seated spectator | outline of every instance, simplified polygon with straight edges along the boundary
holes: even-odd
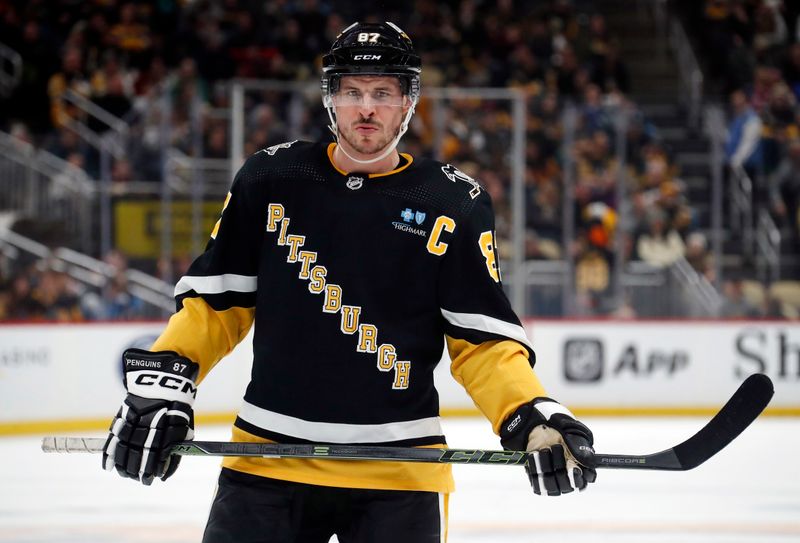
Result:
[[[577,203],[582,207],[592,202],[603,202],[610,206],[614,206],[615,195],[619,169],[619,164],[611,149],[608,135],[602,131],[595,131],[591,137],[579,143],[579,157],[577,163],[577,181],[575,190]]]
[[[152,46],[152,39],[149,27],[143,21],[137,9],[142,9],[134,3],[130,2],[122,5],[119,11],[119,21],[111,27],[107,40],[127,56],[132,66],[139,67],[144,66],[148,52]]]
[[[580,108],[581,130],[586,134],[595,134],[601,131],[609,132],[613,129],[612,125],[612,121],[604,105],[602,89],[597,84],[590,84],[586,86],[583,97],[583,103]]]
[[[715,278],[713,258],[708,251],[706,236],[699,232],[693,232],[687,236],[686,243],[685,258],[690,265],[699,275],[704,277],[709,281],[713,283]]]
[[[22,271],[12,278],[9,287],[9,294],[7,300],[5,317],[9,320],[39,320],[44,319],[46,308],[33,294],[33,288],[29,275],[26,271]]]
[[[543,180],[532,186],[528,186],[526,191],[527,195],[526,221],[529,228],[536,232],[538,237],[559,242],[561,241],[562,219],[563,213],[559,185],[556,178]]]
[[[753,76],[753,84],[750,93],[750,101],[753,108],[760,114],[764,111],[767,106],[772,95],[772,88],[781,81],[781,73],[779,69],[772,65],[758,64],[755,69]]]
[[[61,69],[50,77],[47,87],[50,100],[51,122],[56,128],[64,125],[70,117],[75,118],[75,109],[63,101],[63,94],[69,90],[86,97],[90,95],[91,89],[88,79],[84,71],[82,52],[79,48],[70,45],[64,52]]]
[[[637,254],[642,260],[655,267],[665,267],[684,257],[685,251],[685,244],[676,229],[668,227],[665,214],[659,210],[652,210],[649,219],[649,230],[639,236],[637,244]]]
[[[761,144],[761,164],[759,173],[770,174],[776,170],[784,155],[784,148],[787,142],[794,139],[800,138],[800,126],[797,121],[796,114],[796,100],[794,95],[785,83],[781,81],[773,86],[769,102],[762,115],[763,125]]]
[[[786,24],[780,12],[780,2],[759,2],[755,10],[754,22],[753,48],[758,59],[764,61],[773,61],[779,54],[781,47],[787,43],[788,33]]]
[[[124,272],[117,272],[105,287],[102,292],[102,296],[103,318],[110,320],[128,320],[136,318],[141,315],[143,308],[143,304],[142,300],[128,292],[128,282],[127,277]]]
[[[20,149],[28,148],[34,144],[33,137],[26,123],[16,122],[11,125],[9,132],[10,136],[15,139],[14,145]]]
[[[33,296],[44,308],[44,315],[47,320],[60,321],[76,321],[83,320],[79,299],[75,284],[64,272],[48,269],[41,273],[39,282],[34,289]]]
[[[756,318],[760,317],[760,310],[745,297],[741,278],[732,278],[723,281],[723,302],[719,310],[719,316],[723,318]]]
[[[602,314],[608,310],[604,306],[604,299],[611,286],[611,267],[606,255],[592,249],[580,250],[579,255],[576,259],[575,278],[576,295],[579,314]]]

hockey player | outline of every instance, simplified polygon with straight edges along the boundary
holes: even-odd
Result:
[[[454,378],[462,384],[509,449],[531,451],[527,471],[535,493],[554,495],[583,489],[595,479],[591,432],[564,407],[548,397],[532,369],[535,354],[502,289],[490,198],[478,183],[452,166],[398,152],[395,147],[407,128],[420,94],[420,60],[408,36],[393,23],[355,24],[342,31],[323,61],[322,91],[335,143],[290,142],[255,152],[238,172],[206,249],[176,286],[177,310],[150,351],[130,349],[124,355],[128,395],[112,424],[103,457],[104,468],[147,484],[174,474],[180,458],[169,454],[172,443],[193,437],[193,403],[197,386],[215,365],[245,337],[254,322],[252,376],[232,432],[233,441],[308,442],[433,447],[445,447],[433,374],[446,342]],[[388,462],[342,462],[312,459],[226,458],[203,539],[204,543],[243,542],[327,542],[335,533],[342,543],[444,542],[447,497],[454,487],[449,465]]]

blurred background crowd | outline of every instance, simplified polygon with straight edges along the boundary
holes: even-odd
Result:
[[[798,247],[800,188],[800,4],[778,0],[721,0],[660,2],[684,24],[706,77],[705,99],[726,102],[725,168],[742,167],[755,182],[755,204],[767,209],[783,235],[784,266],[773,280],[756,277],[754,257],[730,260],[722,280],[710,246],[708,146],[700,130],[676,129],[661,112],[681,109],[659,108],[638,82],[649,77],[636,71],[659,54],[640,47],[643,35],[610,23],[605,7],[615,2],[556,0],[525,2],[515,0],[383,1],[373,12],[358,3],[315,0],[166,0],[152,1],[0,0],[0,44],[22,58],[18,80],[0,96],[0,129],[15,141],[61,159],[63,165],[93,184],[107,174],[114,196],[135,198],[142,185],[164,183],[164,145],[192,158],[229,159],[231,146],[229,81],[236,78],[310,83],[301,110],[293,106],[296,93],[267,90],[248,93],[245,104],[245,155],[290,139],[328,139],[327,121],[318,96],[319,60],[339,31],[354,20],[392,20],[409,33],[423,59],[423,97],[426,87],[509,87],[523,89],[526,97],[524,185],[525,261],[571,262],[578,305],[568,308],[544,291],[530,293],[529,316],[609,315],[619,317],[647,316],[624,291],[609,304],[612,272],[622,263],[637,261],[659,270],[684,260],[698,277],[714,287],[721,300],[715,317],[797,318],[800,301],[791,297],[800,266],[792,266]],[[192,254],[176,254],[174,261],[126,254],[123,247],[97,247],[90,251],[107,273],[95,284],[78,281],[58,260],[0,252],[0,320],[76,320],[140,318],[147,315],[144,302],[128,284],[132,267],[172,283],[187,267]],[[400,149],[413,155],[433,155],[479,180],[494,199],[500,256],[512,253],[511,108],[506,102],[474,99],[448,101],[442,114],[424,98]],[[97,146],[70,121],[81,116],[82,99],[113,115],[86,117],[86,129],[102,138],[119,131],[114,119],[124,121],[125,148],[105,165]],[[14,214],[12,227],[50,247],[69,245],[58,225]],[[701,143],[699,165],[678,159],[689,134]],[[173,104],[167,117],[157,106],[166,94]],[[433,127],[444,114],[444,132],[437,141]],[[575,112],[574,126],[565,127],[565,109]],[[565,232],[566,206],[574,219]],[[736,256],[736,240],[725,250]]]

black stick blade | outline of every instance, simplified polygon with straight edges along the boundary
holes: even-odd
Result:
[[[759,416],[772,398],[774,391],[772,381],[764,374],[754,374],[747,378],[723,407],[701,430],[679,445],[656,453],[644,455],[596,454],[595,459],[599,468],[660,470],[683,471],[695,468],[716,454],[732,441]]]
[[[686,441],[673,448],[682,469],[686,470],[695,468],[710,458],[725,447],[738,436],[759,416],[769,403],[774,393],[773,382],[764,374],[755,374],[750,376],[742,383],[737,391],[707,425]]]

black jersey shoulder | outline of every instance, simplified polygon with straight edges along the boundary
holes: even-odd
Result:
[[[252,175],[252,170],[275,168],[314,156],[323,145],[318,142],[313,142],[294,140],[267,147],[256,152],[248,158],[242,169],[248,174]]]
[[[414,176],[426,185],[425,193],[436,196],[432,199],[439,204],[443,211],[462,217],[470,214],[476,204],[488,198],[488,194],[482,187],[479,182],[463,172],[453,165],[426,158],[414,158],[414,168],[409,170],[409,174]]]
[[[312,142],[296,140],[275,145],[259,150],[248,158],[238,172],[233,184],[238,186],[240,190],[249,190],[256,187],[262,187],[269,182],[276,182],[290,180],[297,176],[292,175],[299,168],[306,172],[311,171],[318,175],[322,159],[325,155],[325,148],[327,144],[320,142]]]

